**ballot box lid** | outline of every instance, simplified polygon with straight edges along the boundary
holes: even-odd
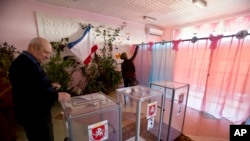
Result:
[[[64,114],[68,114],[70,116],[74,116],[86,114],[91,113],[97,111],[103,110],[114,106],[118,106],[118,104],[113,100],[112,99],[101,92],[97,92],[97,93],[88,94],[86,95],[76,96],[71,98],[70,102],[65,103],[61,103],[62,107],[64,111]]]
[[[176,82],[173,82],[164,80],[162,81],[151,82],[151,85],[155,85],[167,88],[176,89],[186,87],[188,84]]]
[[[118,94],[121,94],[126,95],[134,99],[141,101],[143,101],[150,98],[155,97],[161,96],[164,94],[160,91],[151,89],[148,87],[140,85],[136,85],[136,86],[121,88],[116,90],[117,95]]]

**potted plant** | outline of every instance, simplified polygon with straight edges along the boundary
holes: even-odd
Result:
[[[0,102],[1,106],[3,106],[12,105],[11,92],[10,94],[11,86],[8,78],[9,68],[10,66],[15,57],[16,54],[19,53],[16,48],[12,45],[10,45],[6,42],[0,44],[0,91]]]
[[[59,42],[51,42],[53,50],[56,53],[52,55],[49,61],[43,67],[52,82],[57,82],[62,85],[60,91],[66,91],[70,93],[74,96],[75,95],[87,94],[96,92],[100,91],[107,92],[116,89],[122,78],[120,72],[115,69],[117,64],[115,59],[113,57],[112,53],[113,49],[113,45],[112,43],[115,38],[119,36],[119,33],[124,26],[115,29],[109,28],[104,30],[104,26],[93,27],[95,31],[97,37],[104,37],[104,46],[101,50],[101,54],[96,54],[89,65],[82,66],[73,56],[62,56],[61,52],[64,52],[68,42],[68,38],[64,38]],[[72,84],[73,79],[72,74],[78,71],[80,71],[82,74],[81,82],[78,82],[77,86]],[[88,26],[81,24],[79,25],[84,29]],[[74,91],[74,87],[78,87],[81,89]]]
[[[104,41],[104,45],[102,49],[100,49],[101,53],[102,54],[99,54],[95,53],[94,57],[92,60],[91,64],[86,66],[82,67],[82,73],[85,78],[86,82],[83,93],[85,94],[87,93],[91,93],[95,92],[102,91],[105,93],[116,89],[120,82],[122,78],[120,72],[116,70],[116,67],[117,63],[113,56],[112,51],[113,53],[113,42],[115,38],[119,37],[119,34],[122,29],[125,25],[123,25],[120,27],[115,29],[109,28],[107,29],[103,26],[94,27],[96,34],[97,37],[103,37]],[[84,30],[86,27],[86,25],[81,25],[81,26]]]
[[[16,48],[12,45],[10,45],[6,42],[5,42],[1,44],[0,45],[0,68],[1,82],[5,83],[9,83],[8,76],[8,74],[9,68],[11,64],[14,59],[16,54],[19,53]]]
[[[0,135],[0,140],[15,140],[16,136],[15,131],[15,126],[14,109],[13,105],[12,98],[11,86],[8,78],[9,68],[11,64],[14,59],[16,54],[19,53],[16,48],[12,45],[10,45],[6,42],[0,44],[0,126],[0,131],[2,135]]]
[[[63,56],[62,54],[65,50],[66,46],[67,46],[68,38],[62,38],[61,41],[57,42],[51,42],[52,48],[54,53],[50,58],[48,62],[43,65],[43,67],[49,78],[52,82],[56,82],[60,84],[61,86],[60,91],[64,91],[68,92],[73,95],[74,95],[75,92],[72,90],[74,89],[72,83],[73,80],[72,75],[74,72],[78,70],[79,66],[80,63],[76,60],[74,56],[68,55]]]

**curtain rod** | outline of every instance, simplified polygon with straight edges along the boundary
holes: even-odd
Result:
[[[163,43],[164,43],[172,42],[174,40],[170,41],[163,41],[165,40],[158,42],[154,42],[154,44]],[[210,38],[208,37],[205,37],[201,38],[196,38],[196,40],[206,40]],[[236,36],[236,34],[232,34],[234,35],[227,35],[221,37],[223,38]],[[183,41],[190,41],[193,39],[183,39],[185,40],[180,40]],[[148,43],[140,43],[143,44],[150,44]],[[250,33],[249,33],[245,35],[250,35]],[[139,43],[138,45],[140,45]]]

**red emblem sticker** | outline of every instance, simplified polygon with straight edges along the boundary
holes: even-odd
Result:
[[[150,118],[156,116],[157,108],[157,101],[151,103],[149,103],[147,107],[147,118]]]
[[[102,141],[108,139],[108,125],[107,120],[93,124],[89,126],[88,125],[89,137],[89,141]]]
[[[183,93],[179,95],[178,103],[181,104],[182,103],[184,98],[184,94]]]

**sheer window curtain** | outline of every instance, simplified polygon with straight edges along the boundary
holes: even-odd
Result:
[[[195,43],[188,42],[181,42],[177,48],[174,66],[174,81],[187,83],[190,84],[190,89],[188,101],[188,106],[193,108],[210,114],[218,118],[225,118],[235,123],[240,123],[248,117],[250,112],[250,56],[249,58],[250,50],[250,37],[249,35],[243,39],[237,39],[236,37],[222,38],[213,49],[210,48],[211,42],[210,40],[199,40]]]
[[[221,38],[213,49],[211,46],[212,42],[208,39],[198,40],[194,43],[187,41],[183,41],[179,43],[177,51],[173,49],[173,44],[169,42],[164,44],[156,43],[149,49],[148,44],[140,45],[139,51],[135,60],[137,78],[141,85],[149,86],[149,82],[164,80],[171,80],[190,84],[190,89],[188,101],[188,106],[193,108],[213,115],[217,118],[225,118],[235,123],[240,123],[247,118],[250,112],[250,56],[249,58],[250,50],[250,37],[249,35],[242,39],[237,39],[235,36],[231,37]]]
[[[139,44],[139,49],[136,57],[134,61],[134,62],[136,69],[136,73],[137,81],[138,79],[140,85],[148,86],[149,82],[150,68],[151,68],[152,58],[151,48],[149,44],[141,44],[140,46]]]
[[[208,44],[210,42],[207,40],[198,40],[197,42],[193,43],[189,41],[181,42],[178,46],[178,51],[175,52],[176,54],[174,65],[174,72],[173,77],[174,75],[174,81],[179,82],[190,84],[188,103],[188,106],[198,110],[201,110],[202,99],[204,95],[208,69],[211,51]]]
[[[140,85],[149,86],[152,81],[168,80],[171,81],[173,80],[173,69],[175,52],[172,48],[172,44],[171,42],[165,43],[156,43],[151,45],[149,44],[145,44],[139,45],[139,50],[136,58],[134,61],[134,63],[136,67],[136,75]]]
[[[167,80],[186,83],[190,84],[190,89],[188,101],[188,106],[193,108],[210,114],[217,118],[225,118],[234,123],[240,123],[248,117],[250,112],[250,30],[250,16],[246,16],[219,22],[190,28],[183,30],[179,30],[174,39],[180,39],[181,35],[185,34],[184,39],[192,38],[194,33],[200,37],[207,37],[201,40],[181,41],[176,45],[174,43],[178,41],[166,42],[162,44],[158,43],[153,44],[152,49],[147,44],[141,45],[135,61],[137,77],[141,85],[149,86],[149,83],[153,81]],[[224,33],[224,35],[230,35],[234,34],[243,29],[248,29],[248,36],[242,39],[238,39],[234,36],[230,37],[222,37],[216,43],[212,41],[219,36],[214,38],[208,37],[211,33]],[[214,46],[211,48],[211,43]]]
[[[173,81],[173,69],[175,52],[174,51],[172,48],[172,44],[171,42],[167,42],[165,43],[155,43],[152,48],[152,66],[151,68],[149,81],[151,82],[164,80]]]
[[[234,36],[221,38],[216,44],[211,43],[211,37],[206,40],[199,40],[193,44],[190,42],[181,42],[178,47],[178,51],[176,51],[176,56],[174,66],[174,81],[177,81],[189,83],[191,87],[190,90],[188,102],[188,106],[192,107],[198,110],[200,110],[215,116],[217,118],[225,118],[234,123],[240,123],[246,119],[249,116],[250,110],[250,57],[249,56],[250,52],[250,34],[243,39],[239,39]],[[218,23],[208,24],[201,26],[194,27],[183,30],[176,34],[179,36],[186,33],[185,37],[192,37],[191,33],[197,33],[202,37],[206,37],[214,31],[228,35],[236,34],[239,30],[248,29],[249,34],[250,28],[250,16],[246,16],[227,20]],[[211,44],[213,44],[213,48],[209,49]],[[183,32],[188,31],[190,32]]]
[[[250,112],[250,56],[249,58],[250,50],[250,37],[249,35],[243,39],[237,39],[236,37],[224,38],[221,39],[220,43],[217,44],[216,48],[212,50],[211,55],[209,70],[209,76],[207,80],[206,88],[202,104],[202,110],[213,115],[218,118],[223,117],[235,123],[240,123],[247,118]]]

